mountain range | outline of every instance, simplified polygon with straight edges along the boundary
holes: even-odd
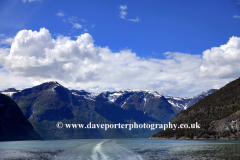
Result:
[[[102,129],[69,129],[65,128],[59,129],[55,126],[59,122],[66,124],[71,124],[71,123],[87,125],[89,122],[97,124],[118,124],[116,123],[126,124],[135,122],[140,124],[147,123],[149,124],[154,123],[162,124],[167,123],[179,112],[193,105],[193,104],[207,95],[212,93],[216,90],[210,90],[191,98],[181,98],[162,95],[155,91],[147,90],[133,90],[107,91],[99,93],[93,93],[82,90],[70,90],[57,82],[51,81],[31,88],[19,89],[10,88],[3,91],[1,93],[8,95],[18,104],[24,115],[34,127],[37,132],[44,139],[58,139],[81,138],[112,138],[135,137],[148,137],[158,132],[159,130],[152,131],[148,129],[136,129],[130,131],[126,129],[114,129],[106,131]]]

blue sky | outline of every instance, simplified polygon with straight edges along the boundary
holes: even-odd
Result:
[[[20,87],[24,86],[24,82],[28,81],[28,84],[33,85],[49,80],[57,80],[68,87],[86,89],[95,87],[100,90],[113,89],[129,89],[136,88],[157,90],[159,92],[176,96],[192,96],[206,89],[221,87],[228,82],[239,77],[238,61],[233,64],[231,60],[239,54],[240,20],[240,2],[236,0],[182,0],[154,0],[150,1],[142,0],[73,0],[69,1],[63,0],[54,1],[50,0],[15,0],[11,1],[3,0],[0,5],[0,13],[1,21],[0,26],[1,42],[0,65],[4,68],[0,71],[7,77],[13,77],[18,81],[4,82],[0,88],[3,89],[11,86]],[[88,43],[93,43],[94,54],[90,48],[87,52],[94,57],[92,62],[83,61],[86,57],[79,57],[72,59],[66,59],[63,65],[63,57],[52,59],[48,57],[52,64],[41,61],[39,54],[43,54],[47,60],[46,56],[51,54],[44,50],[36,56],[33,51],[25,50],[29,45],[34,46],[30,42],[21,47],[14,45],[29,37],[33,37],[38,35],[31,33],[35,31],[39,34],[42,27],[46,30],[41,32],[52,39],[38,47],[47,47],[51,40],[56,40],[51,49],[56,49],[58,36],[62,38],[65,44],[64,37],[72,41],[71,47],[80,35],[85,35]],[[25,64],[10,64],[20,55],[25,56]],[[231,46],[232,43],[236,44],[233,48],[232,54],[219,46],[224,45]],[[65,68],[78,65],[82,70],[72,72]],[[39,60],[35,62],[28,63],[29,57],[34,57]],[[64,54],[75,55],[75,51],[68,48],[69,52]],[[45,75],[44,70],[49,67],[51,71]],[[112,57],[112,61],[107,61],[106,56]],[[155,75],[160,77],[154,79],[148,78]],[[218,53],[214,51],[213,47],[218,47]],[[33,31],[22,34],[23,30]],[[79,64],[75,61],[77,60],[84,62]],[[175,74],[183,73],[182,77]],[[222,62],[221,57],[227,61]],[[58,54],[54,51],[51,55]],[[85,63],[89,65],[80,66]],[[110,64],[103,67],[106,63]],[[130,86],[129,82],[134,83]],[[59,76],[63,71],[63,75]]]

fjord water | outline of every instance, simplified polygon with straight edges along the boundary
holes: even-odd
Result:
[[[147,139],[77,139],[73,140],[63,140],[29,141],[24,141],[0,142],[0,154],[7,154],[9,150],[20,151],[13,153],[19,154],[19,157],[24,156],[21,152],[32,150],[56,150],[60,149],[65,150],[53,157],[53,159],[60,160],[67,160],[65,159],[74,160],[78,159],[81,160],[145,160],[150,160],[169,159],[173,160],[178,159],[192,159],[235,159],[240,159],[240,141],[212,140],[169,140]],[[7,158],[6,155],[3,157]]]

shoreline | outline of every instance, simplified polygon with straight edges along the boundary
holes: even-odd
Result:
[[[218,138],[218,139],[213,137],[211,138],[201,138],[193,137],[195,138],[183,137],[178,137],[180,138],[173,137],[169,138],[161,137],[151,137],[148,139],[173,139],[177,140],[175,139],[188,140],[240,140],[240,139],[236,138],[226,137],[222,137]]]
[[[57,155],[67,150],[65,149],[31,149],[26,150],[18,149],[0,149],[0,159],[3,160],[7,160],[11,159],[12,160],[24,160],[28,159],[35,160],[43,159],[46,160],[50,160],[54,159]]]

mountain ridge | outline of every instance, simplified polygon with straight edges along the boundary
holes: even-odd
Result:
[[[88,92],[83,90],[69,90],[55,81],[50,81],[30,88],[19,90],[8,89],[3,91],[2,93],[9,94],[6,92],[12,92],[11,97],[19,106],[26,117],[43,139],[57,139],[80,138],[113,138],[136,137],[148,137],[159,131],[139,130],[132,131],[122,130],[113,130],[106,132],[99,130],[86,130],[82,129],[76,130],[60,130],[56,128],[56,123],[60,122],[67,123],[79,123],[86,124],[90,122],[95,123],[123,123],[127,124],[135,122],[138,123],[168,123],[180,110],[170,104],[168,99],[163,95],[155,91],[147,90],[133,90],[107,91],[97,94]]]
[[[141,106],[139,103],[142,99],[136,93],[129,98],[129,102],[122,107],[120,107],[116,104],[107,102],[107,99],[104,99],[103,95],[99,95],[97,102],[89,99],[86,99],[82,96],[78,96],[68,89],[56,82],[47,82],[40,85],[25,89],[15,93],[11,97],[20,107],[24,115],[34,127],[43,139],[58,139],[81,138],[115,138],[138,137],[149,137],[154,131],[146,130],[137,130],[131,131],[124,129],[118,129],[105,131],[100,129],[91,130],[83,129],[74,130],[65,128],[60,130],[55,126],[59,122],[66,124],[88,124],[89,122],[97,124],[114,124],[118,123],[125,124],[131,124],[134,122],[141,124],[146,123],[163,123],[172,119],[175,114],[170,105],[165,99],[160,99],[156,102],[150,102],[147,110],[143,114]]]
[[[197,95],[193,97],[179,97],[169,96],[156,92],[158,91],[143,89],[129,89],[113,91],[94,92],[90,92],[83,90],[70,89],[71,93],[75,95],[76,96],[82,96],[86,99],[89,99],[95,101],[95,100],[99,101],[103,101],[107,102],[114,103],[117,98],[123,94],[129,93],[130,96],[137,92],[142,92],[154,95],[154,96],[159,97],[164,96],[168,101],[174,108],[175,112],[177,113],[190,107],[194,104],[199,100],[212,93],[216,91],[218,89],[210,89],[206,91],[204,91]],[[20,91],[25,90],[23,89],[8,88],[0,92],[11,97],[14,94]],[[57,85],[61,85],[56,81],[50,81],[44,83],[53,83]],[[123,106],[125,102],[122,102]],[[128,98],[124,99],[127,100],[127,99]]]

